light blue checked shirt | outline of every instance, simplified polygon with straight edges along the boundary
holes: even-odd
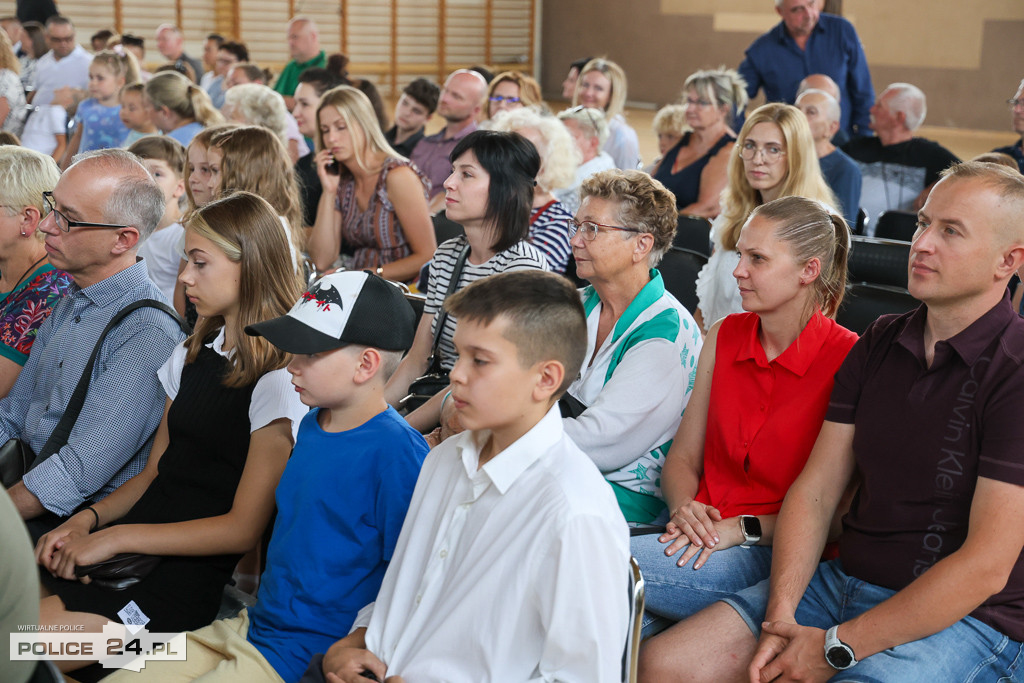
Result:
[[[151,444],[147,442],[161,420],[166,397],[156,373],[184,337],[176,322],[164,312],[148,307],[133,312],[109,333],[96,360],[84,406],[65,446],[25,475],[24,483],[48,511],[66,517],[87,500],[99,500],[143,469]],[[38,454],[62,416],[102,330],[118,311],[136,300],[151,298],[166,302],[166,298],[149,279],[144,260],[84,290],[75,285],[40,328],[27,363],[8,396],[0,401],[0,443],[10,438],[24,438]]]

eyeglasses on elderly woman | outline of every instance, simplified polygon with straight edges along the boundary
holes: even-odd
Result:
[[[606,225],[590,221],[578,221],[570,218],[567,222],[569,230],[570,238],[579,232],[584,240],[589,241],[593,241],[602,229],[607,230],[623,231],[640,234],[645,232],[639,229],[619,226]]]

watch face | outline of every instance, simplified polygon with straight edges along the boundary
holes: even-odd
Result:
[[[835,646],[828,649],[826,653],[826,658],[831,667],[841,670],[849,667],[853,659],[849,651],[845,648],[841,646]]]
[[[762,530],[760,520],[755,516],[745,516],[741,518],[742,524],[742,530],[745,536],[760,538],[762,534]]]

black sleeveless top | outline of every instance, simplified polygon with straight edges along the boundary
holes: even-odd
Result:
[[[701,173],[711,158],[725,146],[734,142],[735,138],[729,133],[724,134],[703,156],[673,175],[672,170],[676,158],[681,148],[688,144],[692,133],[688,131],[677,144],[666,153],[654,177],[676,195],[677,210],[696,202],[699,195]]]
[[[169,443],[158,465],[158,473],[142,496],[118,524],[179,522],[229,513],[247,457],[250,440],[249,406],[255,385],[233,389],[220,383],[230,361],[204,345],[194,362],[183,366],[179,389],[168,413]],[[43,581],[60,596],[69,610],[101,614],[118,623],[117,611],[132,599],[151,620],[147,627],[154,632],[174,632],[197,629],[212,622],[218,611],[223,590],[240,558],[240,553],[209,556],[185,556],[163,557],[151,574],[134,586],[121,591],[111,591],[75,581]]]

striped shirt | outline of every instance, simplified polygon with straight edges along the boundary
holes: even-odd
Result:
[[[162,418],[166,398],[156,372],[170,356],[175,345],[184,338],[176,322],[162,311],[149,307],[134,311],[109,333],[96,360],[84,405],[65,446],[25,475],[24,483],[47,510],[66,517],[87,500],[99,500],[143,469],[149,453],[148,441]],[[146,298],[166,300],[149,278],[144,260],[84,289],[74,286],[41,327],[26,364],[8,396],[0,401],[0,442],[21,437],[38,453],[60,420],[103,328],[117,312],[131,303]]]
[[[531,219],[529,231],[529,241],[545,255],[552,271],[562,274],[566,271],[569,257],[571,253],[570,238],[568,222],[573,216],[562,203],[556,200],[552,201],[534,210],[531,214]]]
[[[456,287],[455,292],[481,278],[498,273],[528,269],[550,270],[542,252],[528,242],[519,242],[508,249],[495,255],[486,262],[476,265],[466,259]],[[424,306],[424,315],[435,316],[440,310],[459,256],[467,244],[465,234],[440,244],[434,255],[429,274],[427,297]],[[448,315],[441,333],[440,350],[443,369],[451,370],[457,357],[453,341],[456,322],[454,316]],[[436,316],[432,324],[432,333],[436,325]]]

